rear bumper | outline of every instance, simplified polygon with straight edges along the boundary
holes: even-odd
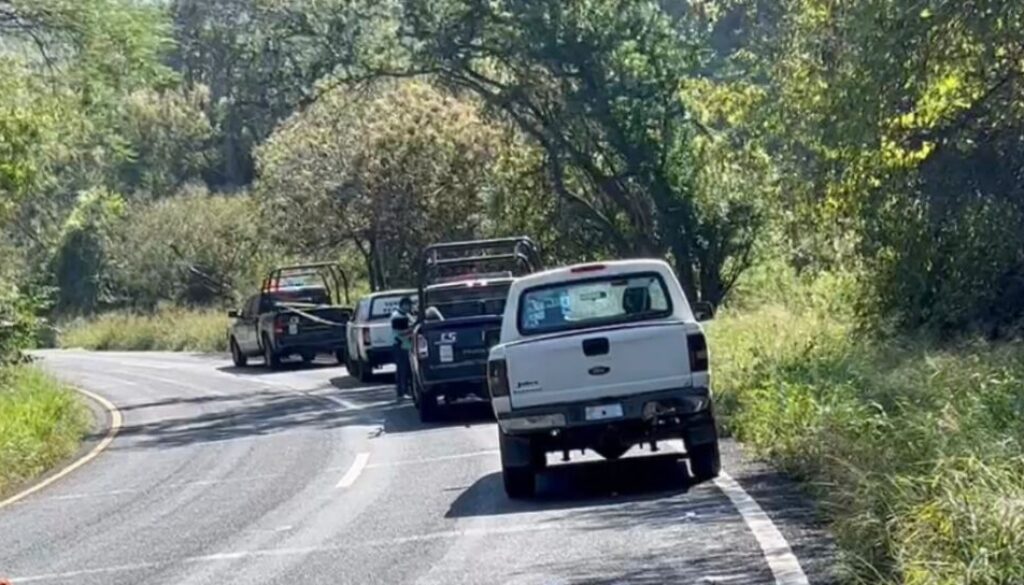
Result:
[[[297,352],[304,351],[333,352],[346,348],[346,339],[344,335],[329,334],[321,333],[315,333],[306,335],[302,334],[283,336],[275,340],[275,349],[279,352]]]
[[[456,363],[439,365],[435,364],[421,364],[417,375],[425,393],[436,395],[445,395],[453,398],[476,397],[489,400],[489,392],[487,387],[486,368],[486,360],[476,360]]]
[[[394,349],[391,347],[374,347],[366,349],[366,363],[372,368],[374,368],[395,363],[394,356]]]
[[[487,387],[486,377],[480,376],[469,376],[467,377],[454,377],[449,379],[437,378],[422,382],[423,392],[428,395],[442,395],[454,399],[473,397],[489,400],[490,396]]]
[[[644,441],[683,437],[695,444],[703,444],[717,440],[711,403],[711,392],[705,387],[673,389],[592,401],[549,405],[513,410],[496,414],[502,432],[510,435],[536,438],[547,449],[571,449],[591,447],[595,444],[613,439],[625,443],[635,444]],[[621,404],[623,416],[605,420],[587,420],[587,407],[598,407]]]

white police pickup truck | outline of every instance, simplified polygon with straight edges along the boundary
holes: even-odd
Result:
[[[369,382],[375,369],[394,363],[393,349],[394,339],[390,318],[392,314],[397,309],[401,299],[410,298],[415,306],[417,290],[412,289],[383,291],[372,293],[359,300],[353,315],[347,326],[347,346],[346,365],[350,374],[362,382]]]
[[[708,353],[704,332],[670,266],[659,260],[628,260],[566,267],[530,275],[516,280],[510,289],[498,345],[489,351],[488,384],[498,425],[505,490],[510,497],[528,497],[534,494],[536,473],[545,466],[547,453],[590,448],[609,460],[619,458],[634,445],[681,438],[685,444],[692,474],[699,482],[717,477],[720,467],[718,440],[712,409]],[[700,318],[710,317],[710,305],[698,304]]]

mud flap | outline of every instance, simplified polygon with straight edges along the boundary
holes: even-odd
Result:
[[[712,414],[708,414],[692,420],[687,425],[683,433],[683,439],[687,446],[697,446],[711,444],[718,441],[717,429]]]
[[[530,467],[533,461],[531,457],[531,447],[529,439],[512,436],[505,433],[499,429],[499,442],[502,466],[507,468],[524,467]]]

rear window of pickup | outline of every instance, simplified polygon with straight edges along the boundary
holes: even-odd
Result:
[[[408,298],[412,301],[414,310],[417,303],[414,295],[399,295],[395,296],[389,296],[372,298],[368,319],[372,321],[377,320],[382,320],[391,316],[393,312],[398,309],[400,302],[403,298]]]
[[[663,317],[672,313],[672,303],[665,283],[660,275],[653,273],[639,273],[595,278],[554,284],[528,289],[521,294],[518,310],[518,328],[521,334],[530,335],[617,324]]]
[[[502,283],[486,286],[463,286],[426,290],[426,305],[439,311],[443,319],[449,319],[465,317],[501,315],[504,311],[510,283]]]

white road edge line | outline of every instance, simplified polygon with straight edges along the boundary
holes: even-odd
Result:
[[[337,484],[335,488],[347,488],[352,486],[366,467],[370,457],[370,453],[364,452],[357,455],[352,465]]]
[[[757,541],[773,575],[777,585],[808,585],[809,581],[788,543],[769,517],[755,500],[728,474],[723,471],[713,483],[726,495],[738,511]]]
[[[121,428],[123,423],[123,416],[119,409],[108,400],[96,394],[76,387],[71,387],[76,391],[102,405],[109,412],[111,419],[111,423],[106,435],[96,446],[83,456],[70,464],[57,473],[43,481],[0,502],[0,509],[17,502],[51,485],[97,457],[103,451],[110,445]]]

